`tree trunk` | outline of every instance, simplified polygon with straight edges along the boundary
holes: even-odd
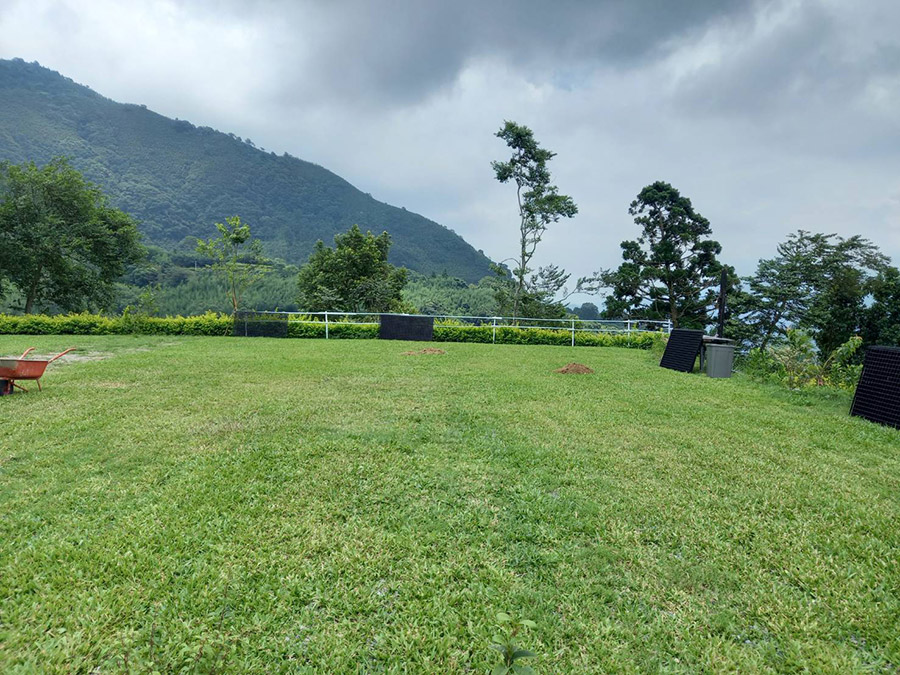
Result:
[[[26,297],[26,301],[23,313],[28,314],[32,313],[34,301],[36,297],[39,286],[40,279],[42,271],[42,266],[39,265],[36,273],[28,290]]]

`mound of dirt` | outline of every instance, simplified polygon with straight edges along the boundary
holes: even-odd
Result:
[[[554,371],[555,372],[565,374],[589,374],[594,373],[594,370],[582,364],[572,362],[561,368]]]
[[[431,354],[443,354],[447,353],[444,350],[435,348],[426,348],[419,351],[407,351],[402,353],[402,355],[408,355]]]

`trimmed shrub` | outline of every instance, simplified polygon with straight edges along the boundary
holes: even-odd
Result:
[[[233,325],[231,316],[209,312],[202,315],[186,317],[179,316],[162,318],[130,315],[126,313],[119,317],[107,317],[88,313],[50,316],[40,315],[0,315],[0,334],[46,335],[53,334],[92,335],[112,335],[135,334],[223,336],[231,333]]]

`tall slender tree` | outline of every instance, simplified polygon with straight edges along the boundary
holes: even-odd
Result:
[[[198,240],[196,251],[211,258],[213,270],[225,280],[229,299],[234,314],[240,308],[244,292],[268,271],[268,262],[263,256],[261,243],[252,237],[249,225],[242,222],[239,216],[226,217],[226,223],[214,223],[219,235],[208,240]]]
[[[529,274],[532,270],[529,266],[540,242],[549,225],[563,218],[571,218],[577,214],[578,209],[571,197],[559,194],[558,188],[552,184],[548,163],[556,154],[540,146],[530,128],[506,120],[503,126],[495,135],[505,141],[512,152],[510,160],[491,162],[497,179],[500,183],[515,182],[519,219],[519,249],[512,272],[513,281],[513,316],[518,317],[524,297],[528,291]]]

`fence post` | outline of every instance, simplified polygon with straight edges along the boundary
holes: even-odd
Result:
[[[571,346],[574,347],[575,345],[575,320],[573,319],[571,323]]]
[[[324,314],[325,318],[325,334],[326,340],[329,339],[329,328],[328,317],[328,313],[326,310]]]
[[[632,331],[632,323],[630,319],[627,322],[627,333],[629,336],[630,338]]]
[[[497,317],[493,317],[492,328],[492,344],[496,344],[496,335],[497,321]]]
[[[671,335],[672,329],[672,323],[671,319],[667,319],[666,323],[667,327],[667,333]]]

